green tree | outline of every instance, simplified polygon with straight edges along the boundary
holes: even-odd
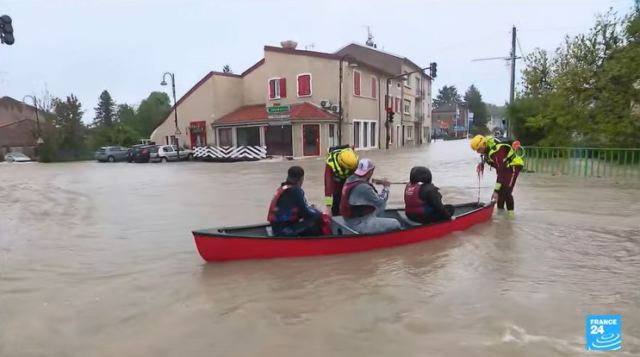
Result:
[[[478,89],[472,84],[465,93],[464,100],[467,104],[469,111],[474,113],[473,124],[470,130],[471,134],[486,134],[490,131],[487,127],[488,117],[488,112],[486,104],[483,102],[482,97]]]
[[[152,132],[168,115],[171,109],[170,100],[167,94],[163,92],[152,92],[148,97],[141,102],[136,111],[136,119],[133,128],[144,138],[148,138]]]
[[[101,94],[99,98],[99,102],[95,110],[95,116],[93,124],[95,126],[103,126],[112,127],[115,117],[115,104],[110,94],[106,89]]]
[[[131,106],[127,104],[118,104],[115,117],[117,122],[131,126],[133,126],[135,119],[135,109]]]
[[[64,156],[77,157],[85,147],[86,129],[82,121],[83,112],[81,108],[81,104],[75,95],[72,94],[64,100],[58,98],[54,99],[54,113],[56,117],[55,124],[58,130],[57,135],[58,149],[64,151]]]
[[[455,86],[448,86],[444,85],[439,91],[437,97],[433,100],[433,104],[435,108],[439,107],[446,104],[454,104],[462,102],[460,95],[459,95]]]

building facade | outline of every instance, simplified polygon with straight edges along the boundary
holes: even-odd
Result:
[[[284,41],[282,47],[264,46],[264,58],[241,74],[210,72],[177,102],[179,135],[176,135],[173,112],[154,130],[150,139],[158,143],[178,142],[191,147],[208,145],[223,146],[267,146],[267,154],[300,157],[324,155],[327,148],[339,144],[350,144],[361,150],[385,148],[387,133],[385,99],[384,95],[387,78],[411,71],[406,80],[392,80],[389,91],[392,109],[397,112],[394,122],[388,129],[393,147],[415,145],[428,142],[430,123],[429,108],[431,88],[431,80],[421,69],[405,58],[354,44],[345,47],[336,53],[296,50],[294,42]],[[340,115],[340,102],[342,106],[342,119]]]
[[[26,104],[10,97],[2,97],[0,100],[0,160],[3,160],[5,154],[16,151],[21,152],[32,158],[37,158],[38,123],[36,119],[35,107]],[[40,126],[43,131],[49,124],[48,114],[39,111]]]
[[[463,138],[468,135],[469,125],[469,110],[462,102],[457,104],[445,104],[433,109],[431,119],[432,117],[433,136],[436,138]]]

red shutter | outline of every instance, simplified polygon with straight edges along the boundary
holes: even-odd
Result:
[[[269,83],[269,98],[271,99],[275,98],[275,80],[270,80]]]
[[[371,80],[371,97],[373,98],[377,98],[377,83],[375,77],[372,77]]]
[[[285,78],[281,78],[280,81],[280,98],[286,98],[286,80]]]
[[[356,96],[360,96],[361,92],[360,90],[361,88],[360,73],[355,71],[354,72],[354,93]]]
[[[298,76],[298,96],[306,96],[311,95],[311,76],[309,75],[300,75],[302,76]]]

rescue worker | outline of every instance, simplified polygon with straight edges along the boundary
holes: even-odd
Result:
[[[492,197],[492,201],[497,201],[497,208],[503,210],[506,203],[507,212],[510,218],[514,216],[514,205],[513,190],[519,173],[524,165],[524,160],[517,152],[520,147],[519,140],[512,143],[501,143],[491,136],[476,135],[471,141],[470,145],[472,149],[482,155],[482,162],[478,165],[477,170],[479,173],[483,171],[484,161],[492,167],[496,169],[497,178]]]
[[[432,184],[432,174],[430,170],[423,166],[416,166],[411,169],[409,182],[406,186],[404,192],[405,212],[408,218],[413,221],[423,223],[431,223],[450,220],[454,212],[454,207],[451,205],[443,205],[442,200],[442,196],[439,192],[439,188]]]
[[[325,204],[328,210],[330,210],[332,215],[336,216],[340,214],[340,205],[343,185],[348,177],[352,175],[358,164],[358,157],[352,148],[346,144],[342,146],[334,147],[330,148],[326,158],[326,162],[324,178],[325,196]]]
[[[368,234],[385,232],[401,228],[400,222],[393,218],[385,218],[384,215],[387,201],[389,197],[389,189],[390,183],[385,179],[381,181],[383,188],[379,194],[370,182],[376,165],[369,159],[361,159],[355,172],[349,177],[344,185],[342,193],[342,200],[340,206],[340,213],[349,227],[361,234]]]
[[[302,186],[304,179],[304,171],[302,167],[298,166],[293,166],[288,169],[288,175],[286,179],[277,190],[271,202],[267,218],[272,227],[275,236],[316,236],[321,235],[322,223],[321,212],[311,205],[307,203]]]

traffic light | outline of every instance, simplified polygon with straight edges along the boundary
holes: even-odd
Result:
[[[0,42],[11,46],[14,42],[13,30],[11,17],[7,15],[2,15],[0,18]]]
[[[393,119],[395,114],[391,109],[392,108],[388,108],[387,113],[387,120],[389,123],[393,123]]]
[[[436,62],[432,62],[431,64],[430,62],[430,73],[432,78],[436,78],[437,76],[437,64]]]

